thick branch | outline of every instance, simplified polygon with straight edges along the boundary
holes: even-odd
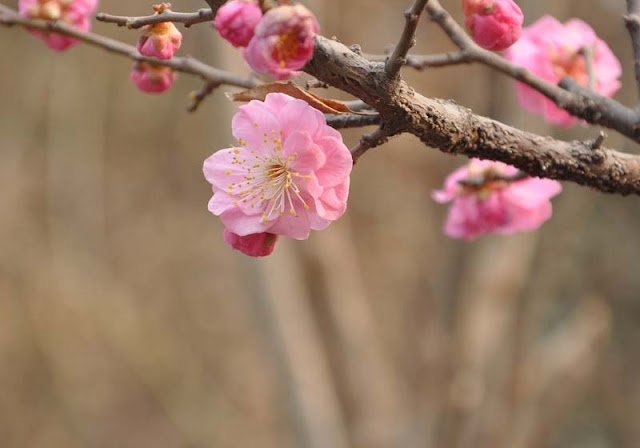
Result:
[[[407,55],[411,47],[415,46],[415,34],[420,19],[429,0],[415,0],[413,6],[405,12],[405,16],[406,22],[400,39],[390,56],[386,64],[386,70],[388,75],[393,78],[397,76],[402,66],[405,64]]]
[[[196,59],[189,57],[177,57],[167,60],[159,60],[140,55],[135,47],[94,33],[81,31],[63,22],[53,22],[29,19],[19,16],[16,11],[0,4],[0,23],[8,26],[19,25],[28,28],[57,33],[75,38],[88,44],[99,47],[111,52],[123,55],[135,61],[142,61],[169,67],[176,71],[196,75],[209,82],[247,88],[252,88],[257,84],[253,79],[243,78],[234,74],[210,66]]]
[[[396,82],[388,78],[383,64],[369,61],[337,42],[318,36],[313,60],[305,67],[305,71],[320,80],[357,96],[378,111],[385,126],[398,132],[408,132],[415,135],[426,144],[444,152],[500,161],[513,165],[530,175],[569,181],[593,187],[601,191],[623,194],[640,194],[640,156],[628,155],[609,149],[594,147],[593,142],[565,142],[519,130],[491,119],[473,114],[470,110],[445,100],[427,98],[417,93],[401,80]]]
[[[637,0],[627,0],[627,10],[628,14],[624,17],[626,25],[630,35],[633,51],[634,64],[636,83],[639,96],[640,94],[640,2]]]
[[[380,116],[376,114],[374,115],[358,115],[354,114],[342,115],[334,115],[326,114],[327,124],[336,129],[341,129],[362,127],[374,125],[379,125],[381,121]]]
[[[97,14],[96,19],[106,23],[114,23],[120,26],[125,26],[131,29],[135,29],[140,28],[146,25],[167,22],[181,23],[188,27],[192,25],[213,20],[215,16],[210,8],[202,8],[196,12],[188,13],[174,12],[168,9],[159,14],[155,14],[147,16],[134,17],[118,16],[102,13]]]

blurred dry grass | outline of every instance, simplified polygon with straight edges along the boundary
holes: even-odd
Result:
[[[366,155],[354,170],[349,213],[344,218],[306,242],[282,242],[269,260],[248,260],[223,245],[220,223],[205,210],[210,191],[200,172],[203,159],[230,141],[230,118],[235,109],[219,91],[193,116],[184,112],[189,92],[201,86],[186,75],[164,96],[141,95],[127,79],[130,62],[86,47],[55,55],[24,31],[2,29],[0,87],[0,248],[0,446],[14,448],[133,447],[639,447],[640,374],[639,235],[640,206],[637,199],[608,196],[570,185],[555,203],[555,216],[540,232],[507,238],[487,237],[471,244],[449,240],[440,233],[445,211],[428,197],[450,169],[464,162],[425,148],[412,137],[400,137]],[[411,83],[427,95],[451,98],[473,109],[527,129],[568,138],[594,136],[595,129],[559,131],[518,110],[511,82],[479,66],[407,74]],[[380,51],[397,37],[408,0],[309,0],[327,35],[361,44],[365,51]],[[528,21],[548,11],[562,19],[577,16],[591,23],[625,63],[624,87],[617,97],[633,101],[630,49],[621,19],[625,2],[522,0]],[[206,25],[185,32],[184,52],[223,68],[245,70],[236,52],[225,46]],[[425,23],[420,30],[418,52],[449,48],[439,31]],[[136,15],[148,10],[144,1],[102,0],[101,11]],[[96,31],[133,42],[132,32],[96,23]],[[638,149],[612,134],[607,144],[634,152]],[[176,10],[198,9],[202,1],[174,1]],[[347,142],[356,142],[358,131],[345,132]],[[444,3],[458,14],[458,1]]]

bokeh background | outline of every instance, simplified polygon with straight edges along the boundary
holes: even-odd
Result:
[[[539,232],[509,237],[486,236],[471,244],[448,239],[441,231],[447,209],[430,200],[430,192],[441,185],[446,174],[466,161],[422,146],[414,137],[401,136],[365,155],[353,172],[349,210],[341,220],[304,242],[281,240],[271,258],[251,260],[223,244],[221,223],[206,211],[211,189],[201,175],[202,160],[231,141],[230,120],[236,108],[219,89],[194,115],[186,112],[190,93],[202,87],[198,79],[183,75],[170,91],[160,96],[141,94],[127,78],[132,62],[84,45],[56,55],[22,29],[0,29],[0,444],[5,448],[147,447],[231,448],[536,447],[640,447],[640,243],[638,198],[606,195],[569,184],[554,202],[554,217]],[[594,138],[596,128],[557,129],[518,109],[512,81],[478,65],[404,73],[409,82],[425,95],[454,99],[478,112],[526,129],[563,138]],[[327,34],[371,53],[381,52],[398,38],[408,0],[308,0]],[[528,24],[547,12],[563,20],[576,16],[591,24],[624,63],[623,89],[615,96],[628,105],[636,101],[628,37],[623,25],[624,0],[520,0]],[[192,54],[215,66],[246,73],[238,52],[223,42],[207,24],[187,30],[181,54]],[[424,21],[419,29],[417,53],[452,49],[437,27]],[[148,14],[150,2],[139,0],[101,0],[100,11],[129,15]],[[95,31],[133,43],[137,33],[97,22]],[[606,145],[635,153],[637,147],[610,131]],[[174,0],[174,10],[189,11],[205,6],[200,0]],[[353,145],[365,129],[343,132],[348,145]],[[460,1],[444,1],[445,5],[460,19]],[[348,98],[333,91],[320,94]]]

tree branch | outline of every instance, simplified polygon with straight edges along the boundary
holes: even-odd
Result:
[[[386,63],[386,71],[389,77],[393,78],[398,76],[401,68],[405,63],[407,55],[411,47],[415,46],[415,34],[420,19],[429,0],[415,0],[413,6],[404,13],[406,22],[400,39]]]
[[[256,84],[256,80],[241,77],[229,72],[212,67],[196,59],[189,57],[177,57],[167,60],[160,60],[140,55],[135,47],[94,33],[81,31],[63,22],[54,22],[24,18],[19,15],[16,11],[0,4],[0,23],[8,26],[17,25],[28,28],[57,33],[75,38],[86,43],[127,57],[135,61],[148,62],[156,65],[167,66],[176,71],[196,75],[209,82],[247,88],[253,88]]]
[[[379,125],[381,121],[379,115],[358,115],[354,114],[342,115],[333,115],[325,114],[327,124],[335,129],[355,128],[375,125]]]
[[[338,42],[317,36],[314,57],[306,67],[305,71],[320,80],[360,98],[379,112],[383,125],[395,133],[406,132],[416,135],[422,142],[443,152],[500,161],[513,165],[530,175],[568,181],[593,187],[601,191],[623,194],[640,194],[640,156],[625,154],[609,149],[597,147],[592,141],[586,142],[577,141],[565,142],[519,130],[491,119],[473,114],[470,110],[445,100],[427,98],[414,91],[402,79],[397,82],[388,78],[384,64],[369,61]]]
[[[427,67],[436,67],[475,62],[486,65],[525,84],[541,93],[554,102],[557,106],[590,123],[614,129],[629,138],[640,143],[640,114],[616,101],[589,90],[573,88],[573,84],[569,81],[563,80],[559,86],[554,85],[494,53],[481,48],[471,39],[463,29],[440,4],[438,0],[431,0],[426,8],[429,15],[443,30],[460,50],[459,52],[448,53],[444,55],[408,56],[406,64],[419,69]],[[375,56],[373,60],[379,60],[382,56]]]
[[[147,16],[133,17],[121,16],[117,16],[104,13],[100,13],[96,15],[96,20],[107,23],[114,23],[120,26],[125,26],[130,29],[135,29],[140,28],[146,25],[161,23],[166,22],[181,23],[188,27],[195,24],[212,21],[216,15],[208,8],[203,8],[195,12],[189,13],[175,12],[168,9],[159,14],[155,14]]]
[[[360,141],[351,151],[353,161],[354,165],[362,155],[370,149],[377,147],[387,142],[389,138],[396,133],[381,126],[374,131],[368,134],[363,135]]]

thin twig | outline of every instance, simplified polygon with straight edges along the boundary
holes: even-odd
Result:
[[[584,46],[579,52],[584,58],[587,71],[588,81],[588,88],[593,91],[596,91],[597,83],[594,67],[594,46]]]
[[[630,35],[633,51],[635,75],[638,93],[640,97],[640,2],[637,0],[627,0],[627,15],[624,16],[626,26]]]
[[[206,82],[202,89],[198,91],[192,92],[191,97],[192,101],[187,110],[188,112],[192,113],[197,111],[199,107],[206,98],[211,95],[216,88],[220,86],[220,84],[215,82]]]
[[[456,65],[472,63],[476,61],[472,53],[464,51],[452,51],[452,52],[415,56],[409,55],[406,59],[405,65],[418,70],[422,70],[428,68],[442,67]],[[384,62],[389,56],[382,55],[367,54],[363,56],[373,62]]]
[[[96,19],[101,22],[112,23],[132,29],[140,28],[146,25],[161,23],[166,22],[181,23],[188,27],[195,24],[212,21],[215,16],[210,8],[202,8],[195,12],[186,13],[180,12],[175,12],[168,9],[159,14],[155,14],[147,16],[132,17],[111,15],[104,13],[97,14]]]
[[[380,126],[374,131],[368,134],[363,135],[360,141],[351,151],[354,166],[361,156],[370,149],[374,148],[383,144],[388,141],[389,137],[393,134],[389,130]]]
[[[135,47],[113,39],[93,33],[79,30],[63,22],[53,22],[36,19],[30,19],[22,17],[14,10],[0,4],[0,23],[8,26],[17,25],[32,29],[38,29],[43,31],[56,33],[74,38],[91,45],[102,48],[110,52],[125,56],[135,61],[146,62],[171,68],[176,71],[196,75],[209,82],[246,88],[253,88],[257,83],[253,79],[241,77],[229,72],[212,67],[196,59],[189,57],[177,57],[167,60],[160,60],[140,55]]]
[[[413,6],[404,13],[406,22],[400,39],[386,63],[386,72],[389,77],[394,78],[399,74],[401,67],[405,64],[407,55],[409,51],[415,44],[415,33],[420,19],[429,0],[415,0]]]
[[[502,182],[511,183],[523,180],[528,178],[530,176],[528,174],[518,170],[515,174],[507,176],[496,173],[490,173],[487,175],[474,176],[459,180],[458,183],[463,186],[467,187],[476,188],[481,188],[488,184],[498,181]]]

